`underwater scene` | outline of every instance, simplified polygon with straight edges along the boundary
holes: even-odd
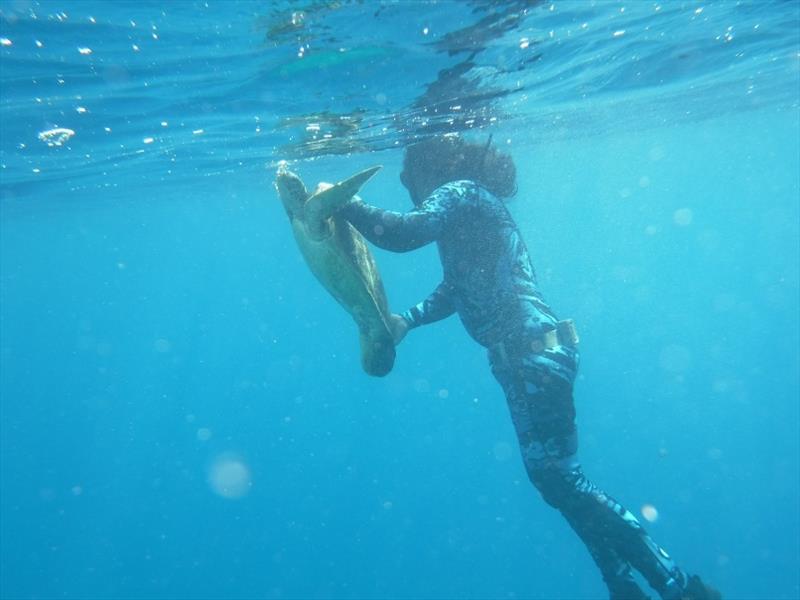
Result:
[[[800,2],[793,0],[136,0],[0,0],[0,599],[800,599]]]

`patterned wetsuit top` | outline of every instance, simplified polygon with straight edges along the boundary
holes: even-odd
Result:
[[[513,333],[536,332],[555,328],[556,318],[542,298],[537,286],[535,274],[527,249],[512,218],[503,202],[473,181],[464,180],[448,183],[438,188],[420,205],[405,214],[383,210],[355,200],[341,212],[367,239],[378,247],[397,252],[409,251],[435,241],[438,247],[444,272],[444,280],[428,298],[403,314],[411,327],[434,322],[457,312],[469,334],[479,343],[488,347]]]

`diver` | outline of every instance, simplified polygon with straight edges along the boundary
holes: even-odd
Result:
[[[664,600],[717,600],[722,596],[695,575],[690,576],[680,569],[667,553],[651,539],[635,516],[585,477],[578,460],[573,386],[578,366],[577,334],[571,321],[558,319],[540,292],[528,250],[503,200],[516,194],[516,169],[512,158],[490,144],[471,144],[458,135],[448,134],[434,137],[407,147],[400,178],[415,207],[406,213],[383,210],[355,198],[339,213],[375,246],[394,252],[407,252],[436,241],[443,268],[443,280],[427,299],[392,319],[393,334],[397,345],[410,329],[437,321],[457,313],[470,336],[487,350],[492,372],[504,391],[528,476],[546,502],[559,511],[586,546],[599,569],[613,599],[648,599],[634,578],[635,569]]]

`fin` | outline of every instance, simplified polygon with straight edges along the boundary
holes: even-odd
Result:
[[[328,218],[345,206],[360,189],[382,166],[375,166],[360,172],[347,179],[317,193],[307,200],[305,207],[305,214],[307,223],[319,223]]]

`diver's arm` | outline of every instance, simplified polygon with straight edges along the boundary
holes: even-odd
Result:
[[[452,292],[449,286],[446,282],[442,282],[437,287],[425,300],[405,311],[400,316],[404,319],[408,325],[408,329],[412,329],[422,325],[429,324],[446,318],[454,313],[455,309],[451,296]]]
[[[455,205],[446,193],[432,195],[418,207],[406,213],[384,210],[355,199],[339,213],[350,222],[365,238],[378,247],[395,252],[404,252],[416,249],[436,240],[441,236],[449,213]]]
[[[455,310],[450,294],[450,289],[443,281],[428,298],[400,314],[390,314],[388,323],[395,345],[399,344],[405,337],[410,330],[421,325],[431,323],[445,318],[451,315]]]

